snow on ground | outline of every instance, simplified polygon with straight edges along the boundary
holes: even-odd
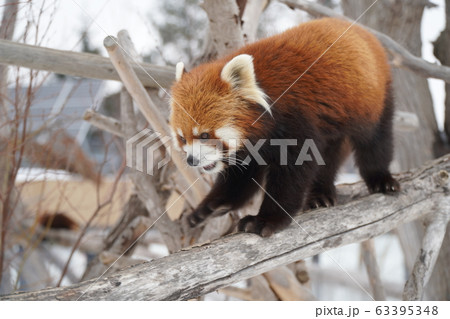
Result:
[[[25,168],[20,168],[17,175],[16,179],[16,183],[20,183],[42,181],[55,180],[64,181],[78,179],[82,178],[63,170],[54,170],[42,168],[31,168],[27,167]]]

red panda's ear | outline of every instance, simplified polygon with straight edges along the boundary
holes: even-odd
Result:
[[[183,62],[178,62],[176,65],[176,80],[177,82],[181,80],[183,74],[185,73],[184,64]]]
[[[266,100],[267,96],[262,89],[258,87],[254,70],[253,57],[247,54],[242,54],[233,58],[233,59],[226,63],[221,72],[221,79],[231,85],[232,89],[237,91],[239,95],[248,100],[259,104],[265,108],[271,114],[270,107]]]

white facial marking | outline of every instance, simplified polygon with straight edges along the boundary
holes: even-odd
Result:
[[[172,127],[170,130],[171,130],[172,140],[174,148],[180,151],[181,151],[181,147],[180,149],[179,145],[176,132],[175,132]]]
[[[242,143],[241,141],[242,137],[241,133],[236,129],[231,126],[225,126],[220,128],[215,131],[215,135],[229,146],[229,150],[232,151],[236,150]]]
[[[177,132],[179,136],[184,137],[182,130],[179,128],[177,128]]]
[[[199,132],[199,128],[197,127],[193,127],[193,134],[194,136],[198,136]]]
[[[180,81],[184,72],[184,63],[182,62],[178,62],[176,65],[176,80],[177,82]]]
[[[270,114],[271,114],[270,106],[267,101],[267,96],[261,88],[257,85],[255,71],[254,73],[253,56],[246,54],[242,54],[235,57],[224,66],[221,73],[221,79],[226,82],[230,83],[233,89],[238,91],[241,96],[249,100],[259,104]]]

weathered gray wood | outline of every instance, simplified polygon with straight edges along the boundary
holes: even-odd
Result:
[[[298,301],[302,300],[307,301],[312,301],[317,299],[313,295],[310,290],[303,286],[297,279],[291,269],[286,266],[281,266],[267,272],[263,274],[272,289],[281,301]]]
[[[450,154],[429,163],[416,171],[400,176],[402,191],[393,197],[380,194],[367,196],[337,207],[306,212],[295,218],[295,222],[286,229],[266,239],[252,234],[236,234],[224,237],[214,242],[178,252],[163,258],[122,270],[108,277],[89,281],[63,288],[53,288],[41,291],[2,296],[2,300],[181,300],[190,299],[254,276],[283,265],[321,253],[327,250],[348,244],[362,241],[387,232],[403,224],[435,212],[441,201],[448,198],[448,179],[443,182],[441,171],[450,172]],[[354,184],[358,188],[362,185]]]
[[[383,284],[381,280],[380,273],[376,256],[375,251],[374,239],[369,239],[361,243],[362,255],[364,263],[365,264],[369,282],[371,286],[374,299],[378,301],[385,301],[386,297]]]
[[[244,39],[241,27],[240,15],[238,6],[235,0],[205,0],[201,5],[208,15],[210,32],[213,44],[220,57],[223,56],[244,45]]]
[[[395,110],[394,115],[394,129],[399,132],[410,132],[415,130],[420,127],[420,123],[419,119],[417,115],[411,112],[407,112],[403,111]]]
[[[32,69],[43,70],[63,74],[81,77],[120,81],[119,76],[109,59],[95,54],[83,53],[53,49],[23,44],[5,40],[0,40],[0,64],[7,64],[25,67]],[[170,87],[175,78],[175,67],[159,66],[142,63],[137,64],[133,63],[132,66],[142,84],[146,87]]]
[[[450,200],[447,198],[439,203],[439,212],[429,216],[426,221],[426,230],[422,241],[422,245],[416,260],[412,273],[406,282],[403,294],[403,300],[422,300],[424,293],[424,288],[429,280],[435,265],[445,236],[447,225],[450,219]]]
[[[256,39],[257,30],[260,18],[261,15],[267,6],[268,6],[269,2],[268,0],[247,0],[245,4],[245,8],[241,15],[242,15],[241,20],[242,33],[243,37],[245,43],[253,43]]]
[[[120,137],[124,136],[122,129],[122,126],[120,122],[114,118],[106,116],[91,109],[89,109],[84,112],[83,119],[98,128],[105,131]]]
[[[158,188],[158,181],[161,177],[162,171],[157,171],[156,175],[151,175],[145,174],[136,170],[132,170],[132,172],[129,176],[135,187],[136,194],[147,210],[151,218],[159,222],[155,225],[161,234],[166,245],[170,252],[177,251],[182,247],[179,239],[181,235],[180,229],[169,218],[164,212],[164,198]],[[121,121],[123,126],[123,130],[126,140],[137,134],[137,119],[133,109],[133,104],[132,97],[125,88],[122,88],[120,95],[121,113]],[[155,156],[162,155],[155,151]]]
[[[122,48],[119,47],[117,39],[111,36],[107,36],[104,41],[104,45],[107,50],[112,62],[127,90],[136,102],[136,105],[155,131],[160,134],[159,138],[163,144],[164,142],[163,138],[170,137],[170,130],[167,121],[162,115],[144,88],[130,64]],[[197,201],[200,202],[208,192],[209,187],[204,181],[198,171],[187,167],[179,151],[169,152],[170,157],[177,168],[192,188],[192,190]]]

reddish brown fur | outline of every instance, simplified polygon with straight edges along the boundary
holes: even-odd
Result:
[[[243,105],[237,105],[233,94],[228,85],[220,79],[220,73],[225,64],[235,56],[245,53],[253,56],[256,77],[259,85],[271,100],[270,104],[281,96],[274,106],[284,113],[297,112],[291,106],[296,105],[308,110],[307,115],[315,126],[321,128],[324,133],[334,133],[328,122],[321,120],[325,117],[343,125],[366,125],[377,122],[381,115],[386,94],[386,87],[390,79],[390,71],[384,49],[373,35],[357,25],[350,27],[350,23],[336,19],[326,18],[305,23],[279,34],[246,46],[234,53],[218,61],[202,65],[185,74],[180,82],[172,87],[173,108],[183,107],[199,124],[213,129],[228,124],[224,122],[238,119],[243,124],[238,126],[244,131],[254,122],[259,114]],[[171,120],[172,124],[180,128],[188,135],[192,127],[197,125],[182,111],[177,111]],[[259,131],[264,129],[261,122],[256,122],[251,129]],[[311,65],[313,65],[294,85],[290,87]],[[322,103],[316,103],[319,96]],[[333,43],[333,47],[324,53]],[[284,90],[291,88],[283,95]]]
[[[266,143],[260,150],[268,165],[261,165],[252,158],[245,170],[233,165],[226,166],[224,174],[219,174],[211,191],[188,218],[191,227],[197,225],[210,216],[232,209],[239,209],[260,189],[258,185],[266,181],[265,190],[271,196],[265,196],[257,216],[247,216],[239,222],[238,230],[270,236],[273,232],[287,226],[291,221],[290,215],[302,209],[333,205],[336,201],[335,176],[344,158],[349,154],[351,146],[355,152],[355,161],[368,187],[371,192],[395,193],[400,189],[398,182],[392,177],[389,168],[393,152],[392,129],[393,104],[390,71],[385,51],[375,37],[361,27],[340,20],[327,18],[308,22],[283,33],[246,46],[231,55],[217,61],[204,64],[183,75],[172,89],[172,108],[171,124],[176,129],[181,129],[188,143],[192,141],[193,127],[198,127],[198,131],[214,132],[218,128],[231,126],[240,131],[241,138],[247,138],[254,144],[259,140],[295,139],[298,143],[286,151],[287,165],[281,165],[279,151]],[[221,72],[229,61],[241,54],[251,55],[257,83],[270,100],[272,114],[265,112],[260,100],[252,95],[256,90],[243,97],[238,89],[252,87],[241,84],[249,73],[250,57],[244,55],[236,59],[241,66],[232,63],[224,70],[234,87],[221,79]],[[325,166],[309,160],[298,166],[295,161],[305,140],[313,140],[324,159]],[[242,159],[249,154],[242,148],[237,151]]]

